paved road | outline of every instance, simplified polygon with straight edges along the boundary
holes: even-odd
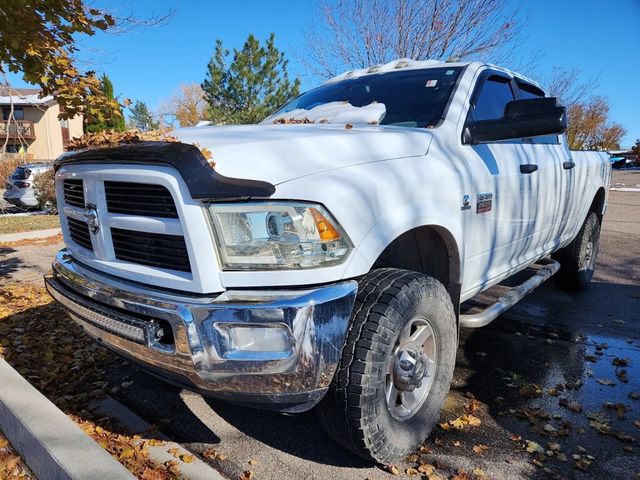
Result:
[[[443,476],[480,467],[492,478],[547,478],[555,474],[563,478],[631,478],[640,472],[639,446],[625,442],[623,432],[640,439],[640,429],[631,422],[640,419],[640,401],[627,396],[640,387],[640,192],[615,191],[611,192],[609,212],[604,223],[598,269],[592,286],[585,292],[570,294],[557,289],[552,280],[486,328],[462,332],[453,387],[442,415],[442,422],[459,416],[470,393],[482,403],[477,414],[483,424],[458,431],[437,429],[425,443],[425,452],[418,456],[435,465]],[[167,385],[128,365],[118,365],[109,372],[115,383],[126,376],[135,383],[117,394],[117,398],[151,423],[158,423],[169,436],[197,453],[212,448],[226,456],[225,461],[212,463],[231,479],[247,469],[261,479],[378,479],[393,478],[390,474],[343,451],[322,433],[312,413],[288,416],[223,404]],[[524,450],[525,440],[533,440],[546,449],[548,443],[557,443],[568,461],[542,455],[547,472],[531,462],[535,457]],[[28,252],[16,246],[15,258],[27,265],[41,264],[47,252]],[[640,183],[640,171],[614,172],[614,182],[631,186]],[[621,437],[596,432],[585,413],[597,413],[596,420]],[[624,420],[603,406],[603,402],[622,403],[627,409]],[[558,404],[561,397],[581,405],[582,412],[574,412]],[[615,358],[629,359],[629,366],[616,368],[611,364]],[[557,385],[571,385],[554,396],[545,393]],[[576,470],[573,455],[581,455],[580,462],[588,471]],[[520,393],[536,395],[534,384],[541,388],[544,394],[533,399]],[[472,447],[481,444],[491,447],[482,453],[474,453]],[[416,464],[414,460],[398,465],[402,471]],[[621,372],[626,369],[626,384]]]

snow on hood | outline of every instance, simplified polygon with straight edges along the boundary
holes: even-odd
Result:
[[[184,143],[195,144],[210,151],[217,171],[226,176],[267,181],[275,185],[286,181],[324,171],[377,161],[423,155],[427,153],[433,134],[427,130],[388,126],[358,125],[348,129],[345,125],[317,124],[259,124],[255,125],[195,127],[175,130],[172,134]]]
[[[374,103],[361,107],[356,107],[345,101],[337,101],[324,104],[308,109],[296,109],[277,115],[270,116],[261,122],[262,124],[295,122],[308,120],[311,123],[350,124],[379,124],[386,113],[386,108],[384,104],[380,103]]]

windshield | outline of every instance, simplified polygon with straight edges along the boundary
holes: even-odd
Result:
[[[363,76],[358,78],[344,80],[319,87],[301,95],[271,116],[276,117],[295,109],[309,110],[315,107],[332,102],[347,102],[355,107],[363,107],[376,102],[385,105],[386,113],[380,122],[384,125],[396,125],[412,127],[434,127],[440,120],[462,67],[443,67],[392,72]]]

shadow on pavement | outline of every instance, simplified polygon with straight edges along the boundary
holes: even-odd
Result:
[[[349,452],[334,442],[324,433],[313,412],[293,415],[283,415],[276,412],[256,410],[207,399],[207,403],[226,421],[242,432],[273,448],[306,460],[326,465],[357,468],[371,468],[373,464]]]
[[[21,268],[22,262],[16,257],[7,258],[7,255],[17,252],[14,248],[8,247],[0,247],[0,277],[8,277],[12,273],[16,271]]]

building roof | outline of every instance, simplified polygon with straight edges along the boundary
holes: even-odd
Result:
[[[42,105],[47,106],[55,102],[54,98],[51,95],[40,98],[40,89],[32,88],[16,88],[8,87],[5,85],[0,85],[0,105],[9,105],[12,103],[16,106]]]

